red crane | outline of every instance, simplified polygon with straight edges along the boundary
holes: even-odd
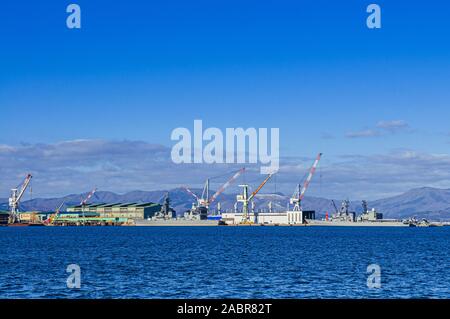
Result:
[[[82,197],[80,204],[80,205],[84,207],[87,203],[88,201],[94,194],[97,190],[97,188],[95,188],[89,193],[88,194],[84,200]]]
[[[313,176],[315,172],[322,155],[322,153],[319,153],[316,158],[312,166],[311,166],[309,174],[303,185],[302,189],[299,183],[297,186],[297,188],[290,200],[290,204],[294,204],[294,211],[298,211],[302,210],[301,206],[301,202],[304,197],[305,193],[308,188]]]

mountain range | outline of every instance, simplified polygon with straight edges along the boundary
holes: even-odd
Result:
[[[400,195],[368,202],[370,208],[374,207],[387,218],[405,219],[414,216],[418,218],[425,218],[431,220],[450,220],[450,189],[442,189],[427,187],[423,187],[410,190]],[[171,206],[180,214],[189,209],[195,199],[183,189],[177,188],[167,191],[134,191],[122,194],[106,191],[98,191],[90,198],[89,203],[109,203],[154,202],[161,203],[168,192],[171,202]],[[77,205],[86,194],[72,194],[58,198],[39,198],[23,201],[20,207],[22,211],[53,211],[64,202],[62,210],[72,205]],[[255,209],[267,209],[270,201],[274,211],[286,209],[290,197],[280,193],[260,194],[255,196]],[[305,210],[315,210],[318,217],[323,217],[326,213],[333,214],[335,210],[331,199],[307,196],[303,200],[302,205]],[[221,205],[222,211],[233,209],[237,194],[222,193],[217,200]],[[350,201],[350,208],[358,213],[362,211],[361,201]],[[8,210],[8,199],[0,199],[0,210]],[[333,199],[338,208],[342,199]],[[194,193],[201,194],[201,189],[192,189]],[[216,209],[216,205],[212,204],[212,209]]]

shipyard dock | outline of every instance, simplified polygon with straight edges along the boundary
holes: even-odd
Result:
[[[344,200],[339,210],[333,200],[334,213],[330,214],[326,210],[324,219],[317,219],[315,210],[305,210],[302,204],[303,199],[323,153],[318,153],[302,186],[298,183],[293,194],[288,200],[286,206],[275,203],[279,210],[275,210],[272,200],[267,204],[268,208],[257,209],[256,205],[258,193],[266,184],[276,172],[270,172],[252,193],[250,185],[245,183],[238,185],[241,189],[241,193],[237,195],[232,210],[229,206],[227,211],[222,211],[221,203],[217,199],[239,176],[245,173],[245,168],[227,174],[234,174],[210,197],[210,178],[206,179],[201,195],[197,194],[186,186],[182,187],[192,198],[192,207],[186,211],[185,205],[181,206],[185,211],[177,214],[170,201],[168,192],[156,202],[144,202],[140,201],[124,203],[120,202],[110,203],[89,203],[96,192],[97,188],[92,189],[87,195],[81,196],[81,200],[78,204],[70,206],[64,199],[54,211],[46,212],[37,211],[23,212],[19,210],[21,200],[30,183],[32,175],[27,174],[22,184],[12,189],[9,199],[10,212],[0,211],[0,225],[13,226],[171,226],[275,226],[376,227],[428,227],[449,225],[441,222],[431,222],[423,218],[418,221],[415,216],[404,220],[384,219],[382,214],[374,208],[369,209],[367,201],[362,200],[362,211],[357,212],[350,209],[350,200]],[[215,203],[215,209],[211,206]]]

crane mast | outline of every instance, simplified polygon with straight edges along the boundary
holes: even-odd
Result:
[[[290,200],[290,203],[294,205],[294,211],[298,211],[302,210],[301,203],[312,179],[314,175],[322,155],[322,153],[319,153],[310,169],[307,179],[306,179],[302,188],[301,188],[299,183],[297,186],[297,188]]]
[[[28,173],[24,181],[20,187],[20,192],[18,188],[15,188],[11,190],[11,196],[9,199],[10,212],[9,219],[9,223],[15,223],[20,221],[18,215],[18,210],[20,202],[23,196],[31,181],[32,175]]]
[[[198,206],[200,206],[208,208],[209,204],[208,200],[209,196],[209,186],[210,182],[208,177],[205,182],[201,197],[198,202]]]
[[[254,197],[262,188],[274,174],[275,173],[270,173],[265,179],[258,187],[249,197],[248,192],[248,184],[238,185],[243,188],[243,192],[241,195],[237,195],[237,202],[242,202],[243,206],[242,220],[241,223],[247,223],[249,222],[248,213],[248,205],[249,203]]]

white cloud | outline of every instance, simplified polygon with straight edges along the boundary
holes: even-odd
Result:
[[[336,161],[325,167],[323,173],[324,178],[323,182],[328,194],[334,194],[339,198],[344,198],[348,196],[352,198],[362,199],[365,198],[370,199],[387,197],[401,193],[413,188],[426,186],[442,188],[450,188],[450,154],[435,154],[423,153],[412,150],[397,150],[387,154],[359,155],[342,157],[340,161]]]
[[[408,128],[409,126],[407,122],[403,120],[391,120],[389,121],[379,121],[376,126],[381,129],[387,130],[391,132],[392,132]]]
[[[365,138],[381,136],[387,134],[387,133],[392,134],[408,129],[409,125],[406,121],[402,120],[390,120],[386,121],[380,121],[376,124],[376,128],[371,128],[363,130],[351,132],[347,132],[344,137],[351,138]]]
[[[169,147],[136,141],[83,140],[85,141],[69,141],[53,144],[31,144],[16,146],[0,145],[0,198],[6,198],[13,187],[17,186],[28,172],[33,173],[33,197],[53,197],[88,191],[94,187],[104,190],[122,193],[134,190],[162,190],[187,185],[199,188],[207,177],[212,177],[212,188],[216,188],[230,177],[229,173],[242,167],[242,164],[228,165],[219,164],[211,165],[178,165],[171,163]],[[329,159],[325,153],[307,194],[329,198],[375,199],[397,194],[416,187],[429,186],[446,188],[450,187],[450,155],[421,153],[414,150],[397,150],[387,154],[363,155],[353,154]],[[279,191],[289,195],[293,192],[296,184],[303,181],[315,157],[281,157],[281,165],[279,173],[263,188],[262,193]],[[260,174],[258,165],[246,165],[247,169],[244,181],[254,188],[265,178]],[[237,184],[242,183],[244,179],[239,179],[230,190],[237,192]]]
[[[364,130],[352,132],[348,132],[345,136],[348,138],[357,138],[374,137],[382,135],[378,131],[370,129],[366,129],[368,130]]]
[[[160,190],[174,188],[186,184],[199,186],[209,176],[215,176],[239,169],[243,165],[198,165],[194,164],[184,165],[174,164],[171,160],[169,147],[138,141],[75,140],[51,144],[30,144],[15,146],[0,145],[0,177],[0,198],[5,198],[9,195],[10,189],[17,186],[28,172],[33,174],[33,189],[34,197],[40,197],[59,196],[74,193],[84,192],[91,189],[95,186],[102,190],[107,190],[121,193],[134,190]],[[248,167],[251,175],[253,167]]]
[[[321,138],[324,139],[328,140],[330,139],[334,139],[335,137],[334,135],[328,132],[324,132],[321,134]]]

